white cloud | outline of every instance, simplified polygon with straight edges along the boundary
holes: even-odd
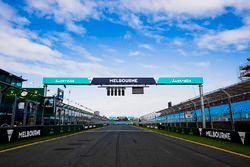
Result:
[[[227,30],[220,32],[216,32],[212,34],[208,34],[204,35],[197,39],[197,45],[201,48],[205,48],[213,50],[221,49],[225,49],[231,46],[238,50],[242,50],[246,49],[249,45],[250,41],[250,26],[245,26],[238,29],[228,30]]]
[[[132,36],[131,32],[126,32],[126,33],[123,38],[126,40],[128,40],[132,38]]]
[[[137,15],[132,13],[123,13],[120,17],[121,21],[125,22],[131,27],[136,29],[140,29],[143,25],[143,23]]]
[[[71,44],[68,44],[68,48],[70,49],[80,56],[82,56],[86,59],[93,62],[101,62],[102,60],[101,58],[94,56],[83,47],[76,45],[75,46],[72,42]]]
[[[71,1],[65,0],[26,0],[28,8],[27,10],[30,12],[35,12],[38,16],[48,18],[53,18],[56,22],[60,24],[64,24],[70,32],[71,31],[77,33],[84,33],[85,29],[81,26],[76,23],[84,20],[90,18],[98,19],[99,18],[99,14],[97,10],[96,9],[97,5],[95,1],[87,0],[83,1],[77,0],[69,0]]]
[[[75,60],[65,55],[59,51],[47,45],[42,44],[41,41],[47,41],[47,43],[51,43],[55,40],[62,40],[57,37],[53,37],[46,39],[41,38],[36,34],[28,31],[22,28],[18,28],[14,26],[6,20],[0,20],[0,64],[1,68],[8,70],[20,72],[25,73],[30,75],[49,76],[66,76],[101,75],[107,75],[111,73],[110,69],[100,64],[96,63],[102,60],[91,55],[85,48],[78,46],[74,45],[71,49],[75,49],[79,55],[81,52],[84,57],[91,62]],[[72,44],[71,37],[64,33],[55,33],[62,37],[69,39],[67,42]],[[53,41],[48,40],[53,38]]]
[[[0,28],[0,44],[1,42],[0,49],[0,54],[8,56],[17,58],[21,59],[20,58],[28,60],[33,61],[45,62],[49,64],[58,63],[57,59],[61,57],[61,53],[48,47],[48,46],[33,42],[28,38],[25,37],[29,35],[26,32],[20,29],[15,29],[11,27],[6,23],[2,22],[2,28]]]
[[[2,19],[16,23],[22,25],[31,23],[29,21],[29,20],[24,17],[22,17],[18,16],[16,11],[11,7],[7,4],[4,3],[0,0],[0,19]]]
[[[85,28],[82,27],[75,24],[71,22],[67,22],[66,26],[69,31],[76,33],[82,34],[86,32]]]
[[[138,47],[141,48],[148,49],[146,50],[151,50],[152,52],[153,48],[151,45],[147,44],[139,44]]]
[[[182,49],[177,49],[177,52],[182,56],[187,56],[187,52]]]
[[[179,23],[177,26],[182,29],[188,30],[191,31],[203,31],[207,30],[207,29],[197,24],[191,23]]]
[[[172,43],[177,46],[182,46],[184,43],[181,39],[175,38]]]
[[[142,52],[138,51],[133,51],[129,52],[128,56],[132,57],[143,56],[144,54]]]
[[[120,64],[124,63],[124,60],[117,58],[113,58],[113,60],[115,63],[119,63]]]
[[[132,11],[136,12],[149,14],[156,13],[164,13],[168,16],[171,16],[176,17],[176,15],[191,16],[193,17],[214,16],[223,12],[224,12],[224,7],[232,4],[231,0],[201,0],[203,1],[197,0],[187,0],[189,1],[183,0],[144,0],[138,1],[122,0],[121,3],[124,7],[129,9]]]
[[[207,52],[198,50],[191,50],[193,51],[182,49],[178,49],[176,50],[179,55],[186,57],[197,57],[207,55]]]
[[[159,69],[160,67],[156,65],[150,64],[140,64],[140,65],[142,68],[151,70],[154,69]]]
[[[201,61],[203,62],[199,62],[195,63],[196,66],[206,68],[204,67],[209,67],[210,66],[210,62],[208,61]]]
[[[115,49],[110,47],[110,46],[103,44],[98,45],[106,52],[108,52],[114,54],[118,53],[119,52]]]

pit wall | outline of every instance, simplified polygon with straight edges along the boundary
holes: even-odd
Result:
[[[146,127],[154,129],[158,129],[165,130],[167,131],[180,133],[190,135],[205,137],[212,138],[220,140],[228,141],[233,143],[237,143],[246,145],[250,145],[250,132],[233,131],[227,130],[212,129],[194,128],[177,127],[173,127],[156,124],[140,124],[140,126]]]
[[[20,141],[27,140],[34,138],[49,136],[62,134],[66,133],[70,133],[83,131],[89,129],[101,127],[104,125],[102,124],[90,124],[88,125],[71,125],[51,126],[39,126],[19,127],[8,127],[0,128],[0,144],[14,142]]]

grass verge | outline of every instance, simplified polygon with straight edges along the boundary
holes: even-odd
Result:
[[[93,128],[91,129],[80,131],[74,132],[70,132],[59,134],[58,134],[47,136],[34,138],[26,140],[19,141],[15,142],[0,144],[0,152],[5,150],[10,149],[21,146],[28,145],[33,143],[40,142],[53,139],[57,139],[58,138],[70,136],[78,134],[83,133],[86,131],[94,129],[95,129],[97,128]]]
[[[141,127],[140,125],[140,128],[142,128],[146,130],[150,130],[154,132],[172,137],[176,137],[203,144],[218,148],[234,152],[242,154],[247,156],[247,158],[250,158],[250,146],[245,145],[241,144],[233,143],[216,139],[209,138],[197,136],[188,135],[175,132],[171,132],[166,130],[153,129],[145,127]]]

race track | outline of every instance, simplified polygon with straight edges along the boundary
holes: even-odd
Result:
[[[213,167],[217,166],[221,167],[228,166],[237,166],[242,167],[249,166],[250,160],[239,156],[187,142],[140,129],[131,126],[123,125],[115,125],[88,131],[84,133],[43,143],[30,146],[6,152],[0,153],[0,167],[10,167],[14,166],[21,167],[85,167],[177,167]]]

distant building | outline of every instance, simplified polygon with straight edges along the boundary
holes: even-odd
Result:
[[[22,82],[27,81],[21,77],[19,77],[2,69],[0,69],[0,81],[3,83],[8,84],[15,87],[21,88],[22,86]]]
[[[100,111],[96,111],[95,110],[94,115],[99,116],[100,116]]]
[[[250,78],[250,58],[246,59],[248,60],[248,62],[240,66],[240,79],[243,80],[249,78]]]

